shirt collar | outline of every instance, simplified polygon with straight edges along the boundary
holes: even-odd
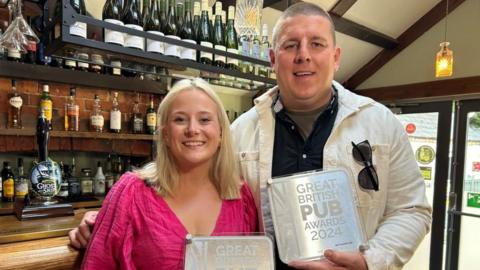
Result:
[[[338,101],[338,91],[335,87],[333,84],[331,89],[332,93],[331,98],[328,105],[325,109],[325,111],[331,110]],[[272,104],[272,109],[275,114],[276,114],[284,110],[284,107],[282,102],[281,101],[279,93],[276,97],[276,98]]]

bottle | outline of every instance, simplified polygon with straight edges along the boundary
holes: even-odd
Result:
[[[262,29],[262,35],[260,43],[260,59],[264,61],[269,61],[269,56],[270,44],[268,40],[268,26],[267,24],[263,24]],[[258,75],[260,76],[269,78],[270,76],[270,68],[266,66],[260,66],[259,73]]]
[[[103,170],[101,165],[101,161],[98,161],[97,164],[97,171],[95,176],[94,177],[94,192],[95,196],[104,196],[105,194],[105,175],[103,174]]]
[[[7,50],[7,60],[15,62],[21,62],[23,57],[21,52],[19,50],[11,48],[10,48],[8,49]]]
[[[215,11],[216,9],[215,16],[214,31],[213,40],[214,48],[217,50],[222,51],[226,51],[225,40],[224,29],[222,25],[222,19],[221,15],[222,11],[222,3],[218,0],[215,5]],[[213,64],[216,66],[221,67],[225,67],[226,58],[227,57],[223,55],[219,55],[215,54],[214,56],[214,60]]]
[[[63,62],[63,66],[65,69],[76,70],[77,68],[77,62],[75,59],[75,53],[73,49],[69,48],[68,48],[64,50],[64,55],[66,58]]]
[[[15,184],[14,188],[15,192],[15,198],[18,199],[23,199],[28,193],[29,187],[28,189],[28,184],[29,182],[24,173],[24,169],[23,160],[22,158],[18,158],[17,164],[18,168],[18,175],[16,181],[15,179]]]
[[[122,64],[120,60],[121,59],[113,58],[110,61],[110,67],[107,68],[107,73],[111,75],[118,76],[122,76]]]
[[[250,39],[251,39],[251,52],[250,57],[257,59],[260,59],[260,39],[259,41],[258,35],[252,35]],[[258,69],[259,69],[258,65],[249,65],[249,73],[256,75],[258,75]]]
[[[120,133],[121,129],[121,112],[119,107],[118,98],[118,92],[114,92],[112,103],[112,108],[110,112],[110,131],[116,133]]]
[[[84,168],[81,170],[83,175],[84,176],[80,177],[80,195],[83,197],[91,197],[94,195],[93,184],[93,180],[91,176],[91,169],[87,168]]]
[[[143,31],[143,26],[142,17],[140,13],[139,6],[139,0],[131,0],[126,11],[123,21],[125,25],[125,27],[133,29],[140,31]],[[137,49],[144,50],[144,38],[139,36],[129,34],[125,34],[125,42],[124,46]]]
[[[168,14],[167,14],[165,30],[165,36],[172,39],[180,40],[180,37],[178,35],[178,30],[176,22],[175,9],[175,0],[169,0]],[[166,43],[165,46],[165,55],[176,57],[180,57],[179,46],[168,43]]]
[[[233,6],[229,6],[228,9],[228,17],[225,36],[226,36],[226,44],[227,52],[238,54],[238,46],[237,33],[234,26],[235,7]],[[229,69],[239,70],[238,63],[238,59],[232,58],[227,57],[227,61],[226,66]]]
[[[36,63],[37,53],[37,43],[34,41],[28,40],[27,51],[25,55],[24,56],[24,61],[25,63],[34,64]]]
[[[198,34],[200,22],[200,4],[198,1],[194,1],[193,14],[193,25],[194,39],[197,40],[198,40]]]
[[[147,18],[150,14],[152,4],[152,0],[142,0],[142,13],[141,11],[142,17],[143,26],[145,29],[145,26]],[[139,5],[140,7],[140,4]]]
[[[158,0],[152,0],[151,9],[146,17],[144,29],[149,33],[161,36],[165,36],[161,28],[159,15]],[[163,42],[158,41],[149,39],[147,39],[147,52],[150,52],[164,54],[165,50],[165,46]]]
[[[79,105],[75,102],[76,88],[71,86],[70,90],[70,94],[68,102],[65,105],[65,115],[64,119],[65,131],[78,131],[79,129]]]
[[[3,202],[13,202],[15,193],[14,192],[14,188],[15,178],[10,166],[9,164],[10,163],[5,161],[3,164],[3,169],[1,173],[2,179],[2,184],[3,188],[2,199]]]
[[[44,112],[45,117],[48,124],[49,130],[52,130],[52,117],[53,111],[52,113],[53,107],[53,103],[51,98],[49,94],[49,86],[46,84],[44,84],[42,94],[40,98],[40,110]]]
[[[81,52],[77,54],[78,61],[77,62],[77,70],[83,71],[87,72],[88,71],[90,67],[89,62],[89,56],[87,53]]]
[[[104,123],[104,119],[101,107],[99,96],[95,94],[93,107],[92,110],[90,117],[90,130],[98,132],[102,132],[103,131]]]
[[[198,43],[202,46],[208,47],[209,48],[213,48],[212,37],[211,39],[210,32],[211,32],[209,19],[208,15],[208,11],[209,7],[208,4],[208,0],[202,0],[201,6],[202,10],[200,24],[198,34]],[[202,51],[199,55],[199,62],[201,63],[211,65],[213,57],[212,53]]]
[[[176,22],[178,31],[182,28],[184,21],[184,7],[183,3],[177,3],[176,6]]]
[[[121,21],[122,19],[122,10],[121,3],[117,0],[107,0],[104,5],[102,15],[102,19],[106,22],[122,26],[125,24]],[[112,44],[116,44],[124,47],[124,34],[120,32],[111,30],[104,28],[104,42]]]
[[[144,122],[142,113],[140,112],[139,103],[139,95],[138,92],[132,109],[131,125],[132,133],[136,134],[140,134],[144,132],[143,131]]]
[[[104,68],[104,61],[102,55],[98,54],[91,54],[91,57],[92,63],[90,66],[90,72],[91,72],[99,74],[103,74],[105,69]]]
[[[196,44],[195,38],[192,21],[191,10],[191,0],[185,0],[185,14],[183,24],[180,31],[180,36],[183,41],[188,43],[195,44]],[[181,50],[180,58],[183,59],[194,61],[196,61],[196,50],[190,48],[182,47]]]
[[[156,112],[154,106],[154,102],[153,95],[151,95],[150,98],[150,103],[147,109],[146,113],[146,117],[147,133],[150,134],[155,134],[157,121],[157,117]]]
[[[167,14],[166,16],[167,11],[166,4],[167,6],[166,0],[159,0],[159,14],[160,26],[161,32],[165,34],[167,22]]]
[[[73,35],[85,38],[87,37],[87,27],[86,23],[80,22],[76,22],[70,26],[69,31],[70,35]],[[84,0],[70,0],[70,3],[73,9],[80,15],[87,15],[86,10],[86,8]]]
[[[23,101],[22,97],[18,94],[16,86],[16,80],[12,79],[12,93],[9,99],[8,123],[8,128],[22,128],[21,110],[22,110]]]
[[[114,178],[112,168],[112,161],[111,154],[109,154],[107,158],[106,165],[105,178],[105,182],[106,194],[109,192],[112,187],[114,183]]]
[[[65,199],[69,197],[69,183],[68,178],[69,180],[71,176],[70,173],[70,167],[67,165],[60,165],[62,173],[62,181],[60,185],[60,190],[57,196]]]

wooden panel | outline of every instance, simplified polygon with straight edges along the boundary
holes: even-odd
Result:
[[[360,91],[355,91],[358,93],[380,101],[392,101],[406,99],[433,98],[444,97],[457,98],[463,95],[480,94],[480,76],[454,79],[444,79],[436,81],[387,87],[364,89]]]
[[[397,38],[399,45],[391,50],[383,50],[378,54],[364,66],[360,69],[351,77],[342,84],[349,89],[355,90],[357,87],[371,76],[388,62],[395,56],[421,36],[445,17],[446,1],[444,0],[439,3]],[[466,0],[449,0],[449,13],[453,11]],[[432,55],[432,61],[434,56]]]
[[[0,245],[0,255],[1,269],[10,269],[15,270],[20,269],[24,270],[29,269],[41,270],[54,269],[79,269],[83,257],[83,253],[69,246],[69,242],[68,237],[65,236],[59,237],[30,241]]]

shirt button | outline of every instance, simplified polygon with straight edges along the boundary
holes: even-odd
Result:
[[[295,128],[294,124],[293,126],[292,124],[291,129],[294,130]]]
[[[301,156],[305,159],[308,157],[306,156],[308,155],[304,154]]]

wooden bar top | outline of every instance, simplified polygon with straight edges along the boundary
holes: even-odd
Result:
[[[10,243],[31,240],[41,239],[55,237],[67,236],[69,231],[74,228],[77,227],[86,211],[95,210],[99,208],[94,208],[92,209],[80,209],[74,210],[74,216],[57,217],[36,219],[21,221],[18,220],[15,215],[10,215],[0,216],[0,244]]]

